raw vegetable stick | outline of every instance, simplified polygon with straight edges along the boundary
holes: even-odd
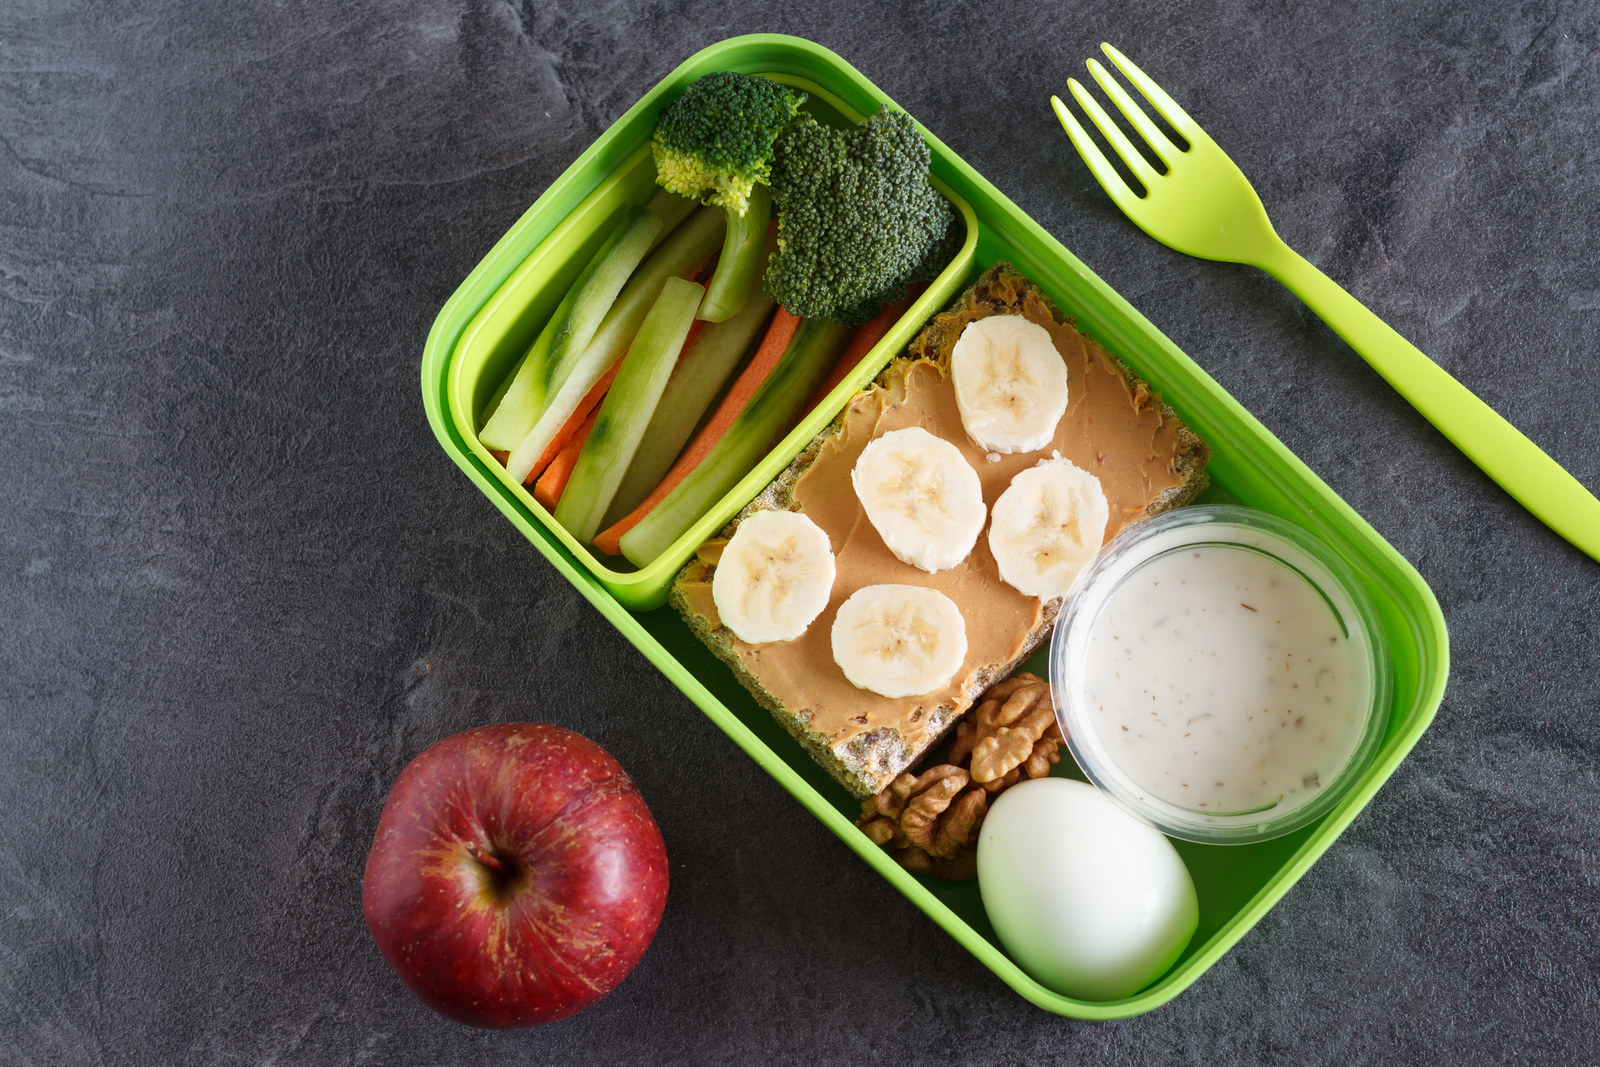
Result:
[[[637,507],[661,483],[695,429],[758,336],[774,305],[763,293],[751,298],[741,313],[723,323],[710,324],[697,340],[686,342],[685,350],[643,437],[650,446],[639,451],[626,473],[601,526],[608,529]],[[615,539],[621,535],[620,529],[611,536],[608,551],[615,553]]]
[[[554,511],[575,467],[584,444],[598,416],[598,406],[590,410],[570,438],[539,475],[533,491],[534,499],[548,510]]]
[[[539,478],[546,467],[565,451],[578,432],[587,433],[587,428],[593,421],[588,417],[595,411],[614,380],[625,356],[601,378],[584,398],[578,408],[558,432],[544,453],[534,464],[524,482]],[[690,273],[689,280],[698,281],[707,271],[715,257],[711,256]],[[692,326],[684,344],[686,350],[693,344],[704,323],[697,319]],[[509,456],[498,456],[504,466]],[[567,475],[563,475],[561,481],[564,486]],[[567,474],[571,474],[569,462]]]
[[[497,425],[495,430],[489,430],[489,424],[496,421],[497,416],[510,425],[510,415],[501,416],[500,411],[508,394],[520,379],[524,384],[524,388],[531,388],[536,376],[524,375],[526,367],[542,365],[548,361],[551,349],[562,325],[569,316],[577,295],[577,288],[568,291],[532,344],[513,369],[502,381],[486,405],[483,415],[484,423],[479,435],[480,439],[491,452],[508,451],[521,439],[497,448],[491,441],[506,439],[501,426]],[[513,403],[529,406],[527,401],[514,398]],[[527,418],[527,424],[530,429],[536,415]],[[484,436],[485,431],[491,435],[487,440]]]
[[[626,355],[602,378],[571,422],[575,424],[569,434],[564,428],[562,443],[542,465],[535,484],[534,499],[550,510],[554,510],[570,478],[582,449],[598,416],[599,404],[626,360]],[[704,324],[697,319],[690,327],[683,346],[687,352]]]
[[[480,433],[480,440],[489,448],[514,449],[532,427],[544,408],[548,398],[561,387],[578,357],[584,352],[629,278],[663,227],[662,220],[643,207],[630,207],[578,277],[569,293],[570,304],[564,300],[565,314],[553,318],[517,370],[513,382]],[[547,348],[541,351],[541,341],[555,327]]]
[[[748,278],[749,291],[742,311],[722,323],[708,324],[698,318],[643,438],[650,446],[639,450],[629,467],[601,525],[608,529],[631,511],[659,485],[704,416],[761,333],[775,305],[765,293],[758,272]],[[615,555],[618,532],[611,536],[608,551]],[[770,252],[775,243],[770,238],[766,246]]]
[[[526,362],[531,359],[547,359],[550,347],[559,329],[569,316],[578,291],[575,286],[566,295],[529,351],[502,381],[485,406],[483,419],[492,418]],[[650,245],[650,252],[670,235],[681,222],[698,207],[698,202],[661,189],[647,205],[646,209],[661,219],[664,224]],[[586,397],[580,416],[573,418],[565,429],[574,428],[594,406]],[[506,453],[515,446],[515,441],[504,448],[489,450],[504,467]],[[714,258],[714,253],[689,280],[701,280],[698,276]],[[537,474],[554,451],[548,451],[532,473]],[[603,380],[609,386],[610,377]],[[593,401],[598,403],[598,394]]]
[[[675,277],[667,279],[641,327],[611,389],[607,393],[553,517],[580,542],[588,542],[599,528],[599,523],[637,449],[678,357],[706,289],[701,285]]]
[[[724,212],[715,208],[701,208],[644,260],[618,296],[585,350],[573,363],[565,381],[551,398],[528,434],[513,450],[507,465],[508,473],[519,481],[525,480],[532,467],[593,386],[628,348],[667,279],[687,272],[718,248],[724,226]]]
[[[535,469],[535,500],[553,511],[569,480],[585,442],[597,418],[599,405],[626,360],[626,355],[596,385],[584,402]],[[690,327],[683,346],[687,352],[704,324],[697,319]],[[504,463],[506,456],[496,456]]]
[[[704,459],[649,514],[619,540],[622,554],[641,568],[665,551],[755,467],[756,463],[790,430],[808,398],[838,357],[850,329],[833,319],[808,319],[802,323],[777,366]]]
[[[585,432],[591,416],[597,409],[614,380],[622,362],[618,361],[595,385],[585,397],[566,424],[559,430],[544,454],[535,463],[525,481],[540,477],[542,473],[573,440],[578,433]]]
[[[596,547],[612,555],[622,554],[620,539],[649,514],[712,450],[769,375],[773,373],[796,333],[800,320],[780,306],[776,310],[759,347],[700,430],[650,494],[627,515],[614,523],[593,540]]]
[[[696,200],[678,195],[665,189],[659,189],[645,207],[663,221],[663,227],[654,240],[651,246],[652,251],[700,205]]]

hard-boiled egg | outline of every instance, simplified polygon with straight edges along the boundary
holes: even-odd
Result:
[[[980,890],[985,910],[1002,944],[1023,969],[1046,986],[1070,997],[1110,1001],[1133,994],[1167,970],[1191,940],[1198,923],[1198,904],[1191,876],[1171,843],[1159,832],[1130,816],[1088,784],[1060,777],[1023,781],[999,795],[981,827],[977,857]]]

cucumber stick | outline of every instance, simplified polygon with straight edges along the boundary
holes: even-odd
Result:
[[[659,189],[646,206],[647,210],[661,219],[664,227],[657,235],[651,245],[652,250],[657,246],[691,214],[699,206],[699,202],[664,189]]]
[[[718,247],[724,227],[724,213],[722,208],[700,208],[642,263],[617,297],[585,349],[574,359],[560,386],[547,398],[537,420],[513,451],[507,462],[508,473],[519,481],[525,481],[535,464],[596,383],[627,350],[668,278],[688,273]]]
[[[732,318],[705,326],[681,357],[642,438],[649,444],[635,455],[601,524],[604,530],[632,511],[661,481],[766,324],[775,305],[767,295],[755,276],[744,308]]]
[[[802,408],[836,362],[848,338],[851,329],[833,320],[816,318],[803,321],[777,365],[698,466],[620,540],[623,555],[642,568],[661,554],[734,487],[791,428]]]
[[[538,419],[548,397],[558,389],[581,353],[585,350],[628,279],[665,226],[661,218],[642,206],[629,209],[588,263],[516,371],[512,381],[479,436],[487,448],[511,450],[524,439]]]
[[[607,393],[555,511],[555,520],[581,542],[588,542],[599,529],[601,520],[638,448],[667,384],[705,291],[701,285],[674,277],[666,280],[659,296],[645,318],[612,385]]]
[[[765,248],[772,203],[770,195],[764,186],[756,185],[752,190],[746,210],[742,216],[727,209],[727,224],[722,251],[697,318],[714,323],[726,320],[740,311],[751,289],[750,282],[766,262]]]
[[[539,401],[533,393],[542,377],[534,369],[547,364],[554,341],[568,318],[577,295],[577,288],[569,290],[533,343],[510,374],[502,382],[486,407],[486,420],[478,436],[486,448],[511,451],[536,421]]]

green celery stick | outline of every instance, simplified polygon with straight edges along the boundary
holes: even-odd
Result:
[[[652,251],[699,206],[698,202],[665,189],[659,189],[645,207],[663,221],[663,228],[656,236],[651,246]]]
[[[704,327],[676,366],[642,439],[649,445],[640,449],[627,471],[600,526],[604,530],[631,512],[662,480],[701,420],[759,336],[775,305],[765,292],[758,275],[752,275],[751,292],[742,311],[730,319]]]
[[[515,377],[478,436],[488,449],[515,449],[535,424],[548,397],[558,390],[580,354],[586,349],[628,279],[664,226],[662,220],[644,207],[629,208],[574,283],[567,296],[515,372]]]
[[[556,508],[555,520],[581,542],[588,542],[600,528],[599,524],[635,454],[658,405],[705,292],[699,284],[675,277],[666,279],[659,296],[645,318],[606,396]]]
[[[772,203],[770,195],[764,186],[756,185],[752,190],[746,210],[742,216],[728,209],[724,244],[714,273],[707,287],[707,294],[697,317],[712,323],[723,321],[738,313],[751,289],[750,281],[766,263],[765,248]]]
[[[667,549],[742,479],[789,430],[805,404],[837,360],[851,329],[831,319],[810,319],[803,322],[775,368],[703,461],[636,525],[619,539],[623,554],[637,566],[644,567]]]
[[[563,382],[546,401],[536,422],[512,452],[507,463],[508,474],[519,481],[525,481],[533,467],[594,385],[623,356],[668,278],[688,273],[718,247],[724,226],[724,213],[722,208],[701,208],[644,260],[618,296],[585,350],[573,360]]]

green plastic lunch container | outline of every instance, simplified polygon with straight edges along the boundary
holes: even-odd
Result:
[[[748,35],[724,41],[695,54],[650,91],[572,164],[496,244],[444,305],[428,337],[421,367],[422,393],[429,420],[443,448],[529,541],[736,743],[877,871],[1022,996],[1050,1012],[1086,1019],[1124,1018],[1151,1010],[1187,988],[1265,914],[1363,808],[1428,727],[1442,698],[1448,671],[1448,637],[1437,601],[1416,571],[1324,483],[1190,359],[1066,249],[928,132],[934,182],[956,206],[966,226],[965,246],[895,328],[710,514],[659,559],[639,570],[613,568],[568,536],[478,442],[475,430],[484,405],[603,238],[603,225],[622,204],[645,201],[653,187],[647,139],[659,108],[702,74],[723,70],[770,75],[812,94],[806,108],[819,116],[857,120],[892,101],[840,57],[808,40],[778,35]],[[1276,514],[1315,533],[1343,557],[1373,599],[1392,662],[1392,700],[1386,732],[1368,769],[1338,804],[1317,821],[1286,836],[1258,844],[1227,846],[1174,842],[1192,874],[1201,906],[1197,932],[1174,966],[1144,990],[1118,1001],[1096,1002],[1061,996],[1032,979],[1001,948],[985,916],[976,882],[950,883],[909,874],[854,826],[860,804],[818,766],[691,633],[674,610],[660,606],[677,568],[767,483],[918,330],[986,267],[1004,259],[1038,282],[1084,330],[1126,361],[1214,451],[1204,502],[1241,504]],[[1044,674],[1046,655],[1042,648],[1028,668]],[[1082,777],[1066,758],[1055,773]]]

